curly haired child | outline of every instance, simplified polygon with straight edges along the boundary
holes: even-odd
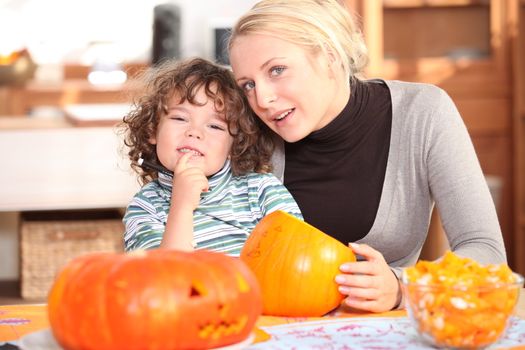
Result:
[[[132,168],[138,173],[142,187],[129,204],[123,219],[126,229],[124,238],[126,250],[160,248],[183,250],[206,249],[237,256],[253,228],[266,215],[279,209],[303,218],[295,201],[279,180],[270,173],[273,148],[272,135],[262,127],[256,116],[251,113],[243,93],[237,85],[230,70],[203,59],[195,58],[183,61],[170,60],[145,72],[142,76],[145,88],[141,96],[137,99],[131,112],[125,116],[122,124]]]

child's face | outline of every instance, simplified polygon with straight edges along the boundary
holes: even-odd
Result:
[[[224,114],[216,111],[213,101],[209,100],[201,87],[196,97],[196,101],[205,104],[201,106],[191,104],[187,100],[180,105],[178,96],[172,97],[168,105],[168,114],[161,116],[155,137],[150,140],[151,144],[155,144],[158,157],[163,166],[173,171],[178,161],[183,154],[189,152],[193,154],[188,162],[188,166],[198,167],[208,176],[215,174],[222,168],[229,154],[234,138],[229,134],[226,121],[224,119]]]

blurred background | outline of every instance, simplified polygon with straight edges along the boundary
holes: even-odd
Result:
[[[158,0],[148,0],[132,2],[121,0],[95,0],[91,1],[75,0],[71,1],[59,0],[40,1],[36,0],[1,0],[0,5],[0,54],[7,54],[11,51],[24,48],[28,49],[37,64],[55,64],[59,65],[76,64],[93,64],[96,59],[110,59],[120,62],[147,62],[151,59],[152,41],[155,19],[153,15],[157,14],[157,21],[167,21],[156,25],[164,26],[163,30],[168,32],[168,24],[176,37],[176,45],[181,57],[196,56],[210,56],[211,35],[210,28],[221,22],[228,24],[252,6],[257,1],[247,0],[204,0],[194,1],[174,0],[168,3]]]
[[[233,22],[254,4],[256,0],[140,1],[108,0],[0,0],[0,201],[0,294],[38,298],[58,267],[73,255],[96,249],[120,249],[122,227],[112,226],[113,236],[94,234],[93,223],[119,222],[124,207],[138,188],[138,183],[130,170],[115,126],[129,108],[137,73],[165,58],[205,57],[228,65],[224,44]],[[511,268],[525,274],[525,0],[341,0],[358,15],[370,53],[370,63],[365,76],[434,83],[445,89],[454,100],[469,130],[498,211]],[[448,246],[436,211],[423,257],[436,258]]]

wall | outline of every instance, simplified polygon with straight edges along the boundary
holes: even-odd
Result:
[[[0,2],[0,33],[17,33],[17,35],[1,37],[0,44],[0,53],[21,47],[28,47],[37,63],[83,62],[91,65],[93,58],[93,46],[102,43],[113,45],[111,51],[117,61],[129,62],[150,60],[153,16],[153,10],[156,5],[168,2],[159,0],[141,1],[115,0],[8,0]],[[224,19],[232,21],[251,7],[257,1],[253,0],[171,0],[170,2],[180,6],[182,15],[181,50],[184,57],[195,56],[210,57],[208,48],[210,35],[208,24]]]
[[[172,0],[171,2],[180,6],[183,14],[182,33],[182,51],[185,56],[203,56],[211,58],[210,45],[210,41],[211,33],[209,25],[219,22],[233,23],[235,19],[252,7],[258,1],[254,0],[202,0],[190,2],[186,0]]]

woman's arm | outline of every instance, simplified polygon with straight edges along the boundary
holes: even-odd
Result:
[[[428,151],[427,162],[429,186],[439,212],[452,251],[460,255],[472,258],[482,264],[506,262],[506,255],[501,231],[494,203],[466,127],[454,104],[448,95],[440,89],[438,108],[434,112],[428,139]]]
[[[413,167],[410,171],[420,171],[416,176],[428,185],[427,189],[420,189],[424,201],[424,192],[428,191],[435,201],[439,209],[452,250],[458,254],[472,258],[482,263],[499,263],[505,261],[505,252],[495,208],[469,136],[463,121],[451,99],[442,89],[425,87],[424,94],[417,95],[420,100],[413,104],[424,106],[419,110],[412,110],[419,123],[413,126],[423,142],[416,144],[415,157],[421,161],[421,167]],[[393,269],[388,266],[380,252],[361,243],[359,251],[354,249],[364,260],[353,263],[342,264],[338,282],[342,293],[348,295],[346,303],[355,308],[371,311],[385,311],[399,303],[399,287],[395,274],[399,274],[400,268]],[[396,237],[407,237],[402,231]],[[412,241],[408,240],[403,244],[412,245]],[[427,234],[425,229],[419,234]],[[411,222],[407,222],[407,231]]]

